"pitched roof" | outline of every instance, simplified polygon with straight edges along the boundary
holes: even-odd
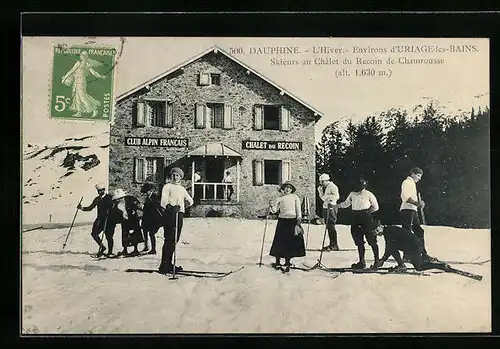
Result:
[[[203,145],[199,147],[188,153],[187,157],[194,156],[214,156],[237,157],[242,157],[242,155],[220,142],[212,143]]]
[[[165,77],[184,67],[206,55],[213,52],[222,54],[231,60],[279,90],[281,94],[285,94],[313,112],[315,117],[316,123],[323,115],[321,112],[289,92],[279,85],[275,83],[261,74],[244,63],[235,58],[234,57],[217,46],[213,46],[206,50],[186,61],[159,75],[124,93],[117,97],[117,102],[120,101],[143,88],[148,86]]]

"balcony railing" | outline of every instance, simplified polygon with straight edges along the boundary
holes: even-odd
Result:
[[[233,183],[221,183],[199,182],[195,182],[194,185],[194,200],[227,200],[229,192],[229,187],[232,186],[233,192],[231,196],[231,200],[239,201],[239,197],[236,192],[236,185]]]

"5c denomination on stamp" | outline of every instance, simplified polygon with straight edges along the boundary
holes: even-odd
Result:
[[[50,100],[50,115],[54,118],[88,120],[98,120],[109,121],[111,116],[113,103],[113,76],[116,52],[116,48],[85,46],[69,46],[62,44],[53,46],[53,55],[52,84]]]

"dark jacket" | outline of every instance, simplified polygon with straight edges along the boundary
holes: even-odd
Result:
[[[112,205],[112,197],[110,194],[106,194],[102,197],[98,196],[94,198],[94,199],[90,205],[86,207],[82,207],[81,210],[84,211],[92,211],[97,205],[97,220],[101,221],[102,220],[104,221],[108,212]]]
[[[390,244],[393,249],[397,249],[399,251],[403,251],[413,264],[421,264],[421,260],[422,248],[420,239],[414,234],[410,231],[406,229],[396,226],[388,226],[384,228],[383,234],[385,238],[386,242],[386,246]]]

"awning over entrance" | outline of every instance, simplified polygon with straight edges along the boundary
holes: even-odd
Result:
[[[223,143],[218,142],[216,143],[212,143],[201,146],[188,153],[187,157],[198,156],[202,156],[219,157],[217,156],[226,157],[237,157],[242,158],[242,155],[223,144]]]

